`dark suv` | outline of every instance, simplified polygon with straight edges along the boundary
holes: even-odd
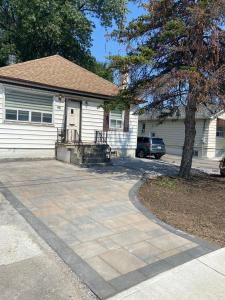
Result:
[[[138,137],[137,141],[137,145],[136,156],[143,158],[147,156],[153,155],[156,159],[160,159],[166,152],[165,149],[165,145],[163,139],[160,138]]]
[[[219,169],[220,167],[220,172],[221,176],[225,176],[225,156],[220,162]]]

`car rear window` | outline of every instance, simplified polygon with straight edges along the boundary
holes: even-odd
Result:
[[[155,144],[164,144],[163,139],[157,138],[152,138],[152,143]]]
[[[144,137],[143,140],[144,143],[149,143],[150,141],[151,140],[147,137]]]
[[[138,137],[137,141],[139,142],[137,143],[150,143],[150,138],[146,137]]]

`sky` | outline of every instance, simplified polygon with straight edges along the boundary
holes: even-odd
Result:
[[[123,54],[125,48],[121,45],[115,41],[110,40],[106,37],[107,31],[102,27],[100,25],[97,19],[94,20],[96,27],[93,33],[93,45],[91,49],[92,54],[95,58],[96,56],[97,61],[103,62],[107,60],[107,56],[112,55],[114,55]],[[143,12],[143,9],[132,3],[130,3],[128,7],[129,11],[127,18],[128,22],[137,17]],[[114,28],[110,28],[109,27],[108,32],[109,34],[113,29]]]

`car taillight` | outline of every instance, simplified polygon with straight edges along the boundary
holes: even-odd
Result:
[[[147,146],[149,148],[151,148],[151,143],[148,143]]]

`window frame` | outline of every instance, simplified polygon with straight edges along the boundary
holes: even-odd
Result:
[[[8,122],[13,122],[25,124],[29,124],[44,125],[53,125],[53,112],[43,111],[34,110],[24,109],[10,108],[12,107],[5,107],[5,115],[4,113],[5,121]],[[17,111],[17,115],[16,120],[6,118],[7,110]],[[19,120],[19,111],[26,112],[30,113],[29,114],[29,119],[27,120]],[[40,113],[41,115],[41,119],[40,123],[39,121],[36,122],[31,120],[32,116],[32,112]],[[51,115],[51,123],[43,121],[43,116],[44,114],[48,114]]]
[[[53,113],[47,112],[43,112],[42,114],[42,118],[41,119],[43,124],[53,124]],[[45,114],[51,115],[51,122],[47,122],[43,121],[44,117],[44,113]]]
[[[5,120],[12,122],[16,122],[18,119],[18,110],[13,108],[9,108],[5,109]],[[16,111],[16,119],[7,119],[6,117],[7,113],[7,110],[12,111]]]
[[[31,111],[30,114],[30,122],[33,123],[42,123],[42,113],[39,111]],[[33,121],[32,118],[33,116],[32,115],[33,113],[37,113],[40,114],[40,121]]]
[[[217,126],[216,133],[216,137],[219,138],[224,138],[225,136],[225,128],[222,126]]]
[[[121,112],[121,119],[120,119],[113,117],[112,117],[111,113],[116,110],[112,110],[111,112],[110,110],[109,117],[109,128],[110,130],[114,130],[115,132],[115,130],[122,131],[124,126],[124,112],[122,109]],[[111,122],[112,120],[121,121],[121,127],[113,127],[111,126]]]
[[[18,109],[17,112],[17,120],[15,121],[22,122],[29,122],[30,118],[30,112],[27,110]],[[28,120],[19,120],[19,113],[22,112],[26,112],[27,113],[28,111]]]

